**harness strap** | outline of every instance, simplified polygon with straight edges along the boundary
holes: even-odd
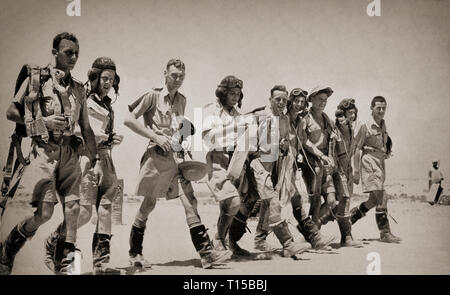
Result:
[[[44,142],[48,142],[49,135],[47,129],[43,120],[41,111],[39,98],[40,88],[40,68],[36,67],[32,67],[30,71],[29,88],[29,92],[28,96],[24,100],[24,111],[25,109],[24,118],[27,135],[31,137],[36,136],[40,136]]]

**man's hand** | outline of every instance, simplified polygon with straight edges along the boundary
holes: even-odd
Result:
[[[96,161],[95,159],[94,167],[91,166],[93,171],[94,177],[97,181],[97,185],[98,184],[102,181],[103,177],[103,172],[101,168],[101,159],[97,159]],[[92,161],[91,164],[92,166]]]
[[[323,155],[322,154],[321,158],[325,163],[327,165],[331,167],[334,167],[334,162],[330,157]]]
[[[53,115],[45,117],[43,117],[43,119],[47,128],[53,130],[63,130],[67,128],[67,123],[65,119],[64,115],[60,114],[53,114]]]
[[[166,153],[170,151],[172,149],[171,142],[166,136],[162,135],[157,135],[157,136],[155,139],[155,143]]]
[[[285,138],[283,138],[282,140],[281,138],[280,145],[280,150],[283,155],[286,155],[288,153],[289,147],[289,140]]]

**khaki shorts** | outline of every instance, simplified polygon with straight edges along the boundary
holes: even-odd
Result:
[[[32,199],[30,203],[33,207],[37,207],[40,202],[48,202],[57,203],[59,198],[62,203],[79,200],[81,176],[81,170],[78,158],[78,154],[72,146],[65,141],[61,144],[49,143],[44,143],[40,141],[33,140],[32,144],[32,148],[30,156],[31,164],[26,167],[22,183],[25,188],[32,190]]]
[[[80,163],[82,171],[80,205],[86,206],[93,205],[111,205],[116,194],[117,185],[118,185],[116,172],[108,149],[98,149],[98,153],[100,158],[98,164],[101,170],[101,178],[97,179],[94,174],[89,158],[83,155],[80,159]]]
[[[171,151],[167,156],[156,153],[156,146],[147,149],[141,160],[141,165],[138,184],[135,194],[139,196],[159,198],[173,199],[185,194],[193,193],[193,189],[191,183],[182,178],[178,168],[177,160],[175,154]]]
[[[227,172],[228,166],[232,156],[231,153],[220,151],[212,151],[207,153],[206,157],[206,161],[209,169],[207,185],[211,191],[214,197],[218,201],[222,201],[233,197],[240,196],[238,189],[227,176]]]
[[[384,158],[378,157],[369,153],[363,153],[361,160],[361,179],[363,191],[364,193],[368,193],[372,191],[380,190],[384,190],[385,174],[385,167]]]
[[[338,201],[339,200],[344,197],[351,197],[353,193],[353,171],[351,165],[349,161],[338,161],[338,167],[333,174],[333,179],[337,197]]]

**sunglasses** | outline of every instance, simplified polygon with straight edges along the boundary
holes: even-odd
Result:
[[[289,95],[296,97],[301,95],[302,96],[307,97],[308,93],[308,92],[303,90],[300,88],[294,88],[291,92],[291,94]]]

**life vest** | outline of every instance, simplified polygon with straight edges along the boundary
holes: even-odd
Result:
[[[41,87],[51,77],[50,68],[48,67],[43,68],[35,65],[24,64],[17,78],[14,95],[16,95],[24,81],[29,77],[28,88],[28,95],[24,99],[23,110],[23,114],[25,126],[25,134],[21,135],[30,137],[39,136],[47,143],[49,137],[48,132],[42,117],[41,109],[39,103],[39,99],[42,95]]]
[[[46,127],[43,119],[42,108],[43,106],[48,113],[50,110],[55,114],[64,116],[67,127],[63,130],[51,130],[54,139],[59,139],[63,136],[70,136],[74,134],[74,127],[75,123],[78,119],[80,109],[84,99],[81,95],[85,93],[82,84],[71,78],[69,86],[65,87],[54,81],[56,81],[64,76],[64,72],[49,66],[43,68],[28,64],[23,66],[16,83],[16,95],[26,78],[29,78],[27,95],[23,99],[23,115],[25,126],[26,136],[35,138],[38,137],[44,142],[48,142],[49,138],[49,131]],[[51,105],[47,104],[51,99]],[[44,103],[45,107],[41,104]]]

